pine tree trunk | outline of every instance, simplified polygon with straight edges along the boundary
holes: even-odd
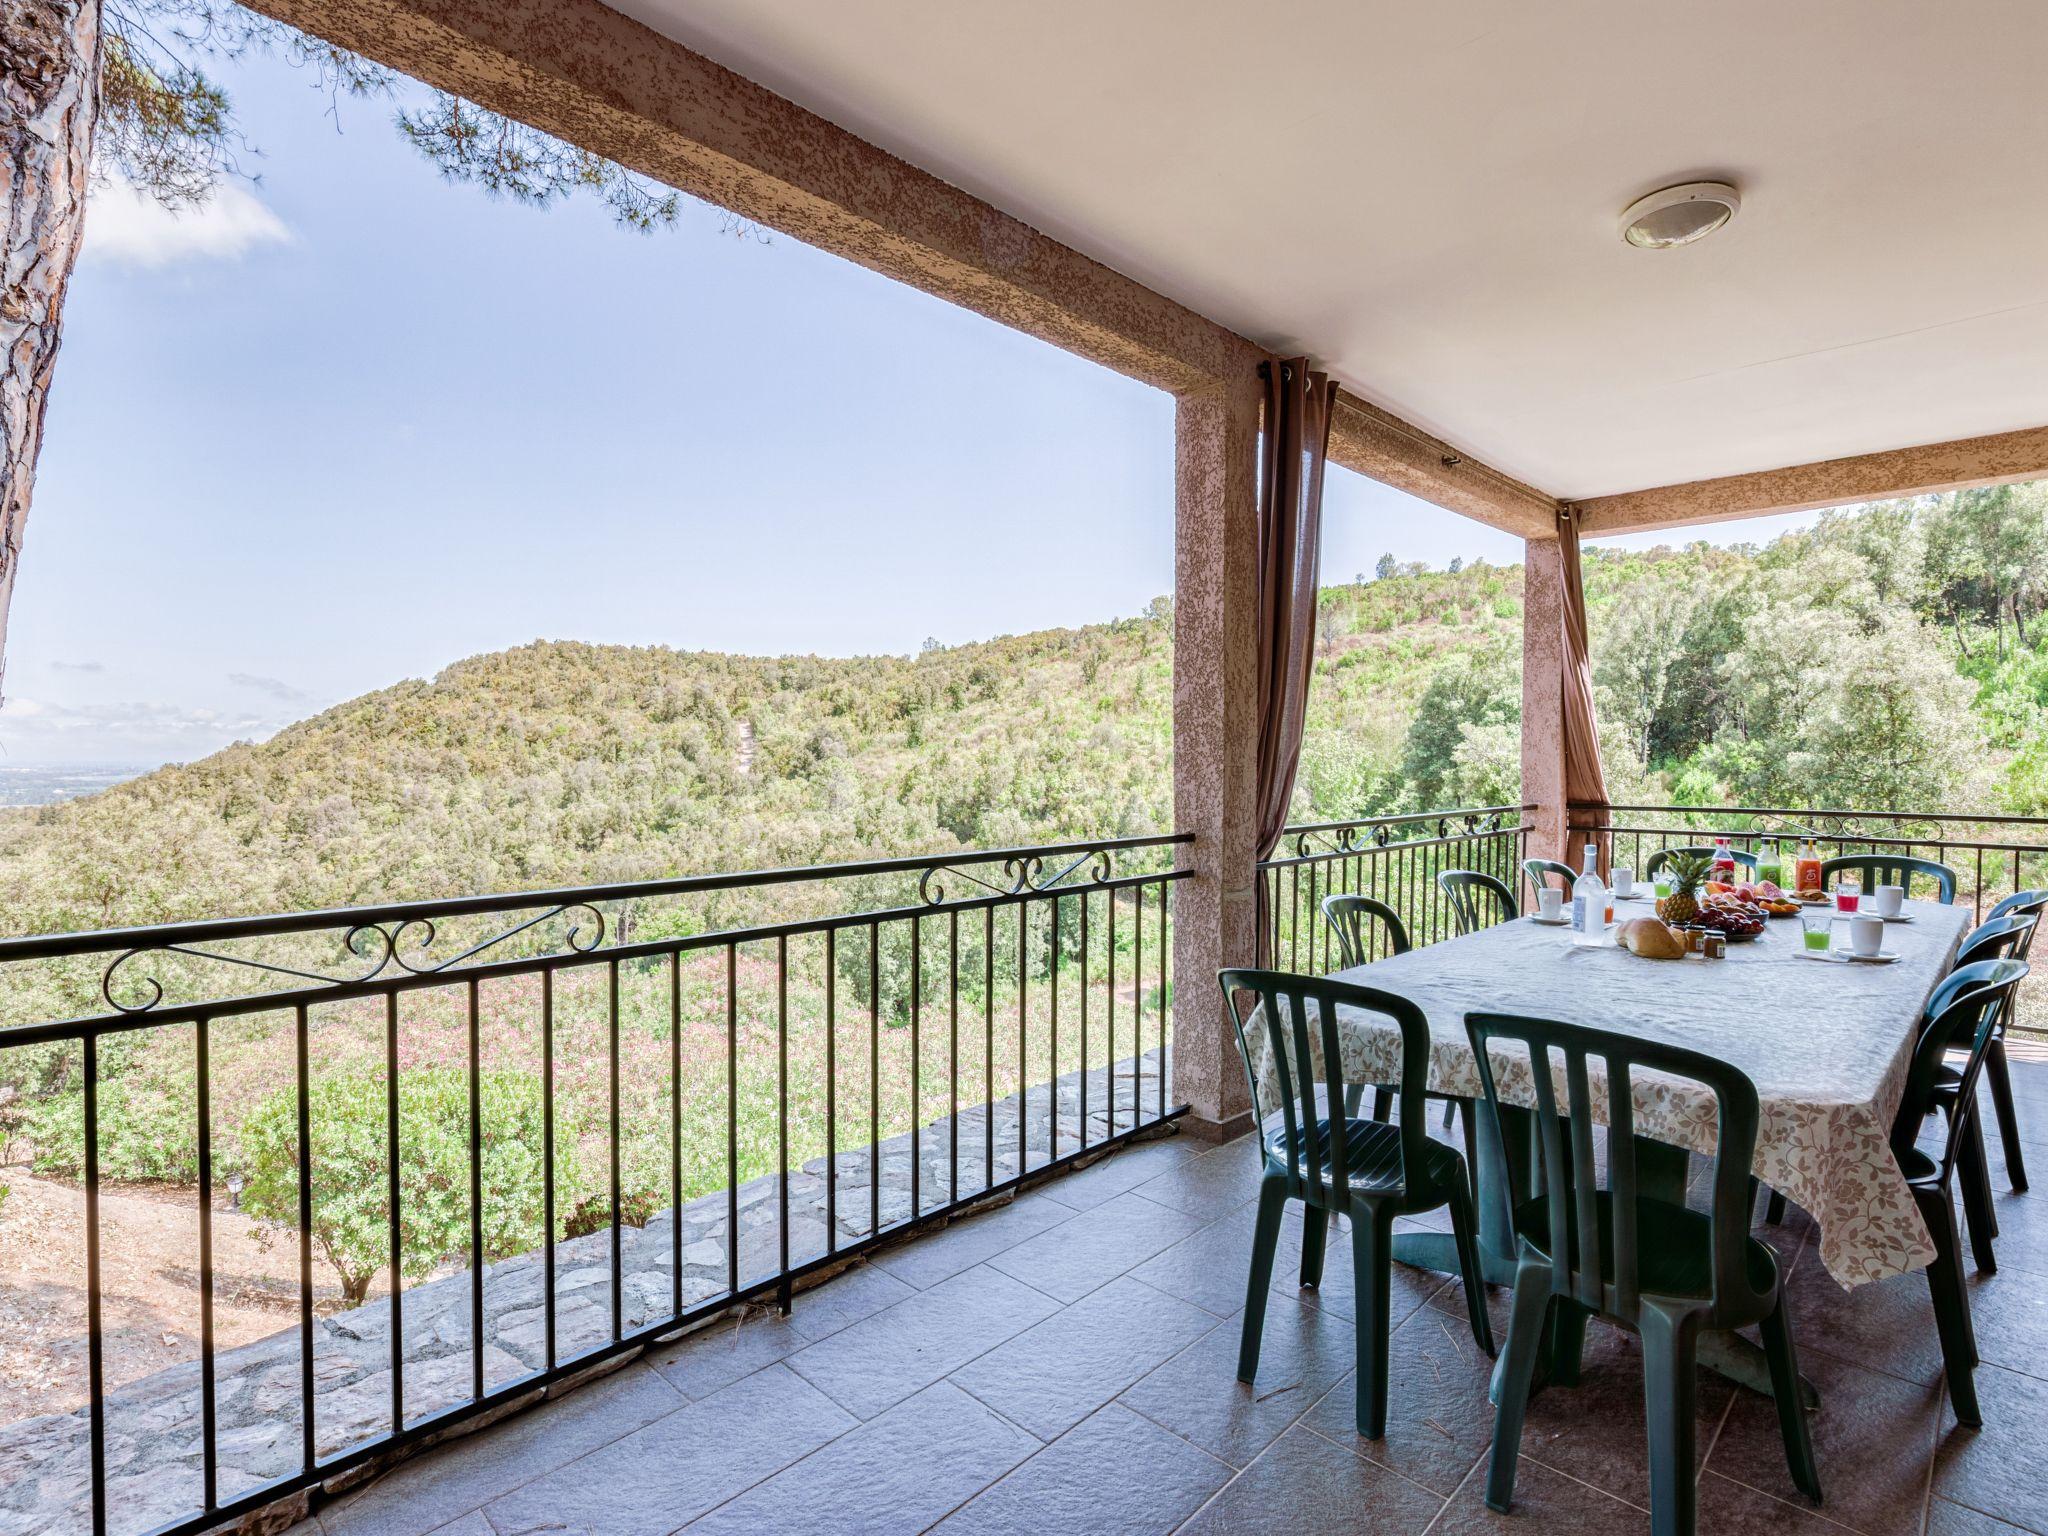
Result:
[[[8,0],[0,19],[0,225],[4,225],[4,247],[0,247],[0,680],[4,680],[7,619],[32,493],[49,385],[59,344],[62,307],[69,278],[80,248],[98,96],[97,62],[101,0]]]

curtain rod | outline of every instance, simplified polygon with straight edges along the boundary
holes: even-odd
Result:
[[[1347,391],[1340,398],[1370,414],[1376,422],[1435,452],[1443,467],[1450,469],[1467,469],[1490,478],[1524,498],[1532,497],[1540,503],[1553,509],[1564,504],[1547,497],[1480,460],[1469,459],[1449,444],[1411,425],[1397,416],[1370,405]]]

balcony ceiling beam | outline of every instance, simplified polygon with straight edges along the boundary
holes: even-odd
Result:
[[[252,8],[428,83],[520,120],[772,230],[817,246],[1162,389],[1180,394],[1251,372],[1266,353],[1253,343],[594,0],[254,0]]]
[[[1558,501],[1346,391],[1340,391],[1333,417],[1329,455],[1330,461],[1487,525],[1522,538],[1554,538]]]
[[[696,197],[1174,394],[1207,393],[1250,376],[1266,349],[594,0],[252,0],[254,9],[611,159]],[[1339,463],[1492,526],[1528,537],[1550,528],[1555,503],[1378,408],[1349,396],[1333,427],[1333,454]]]
[[[2013,482],[2048,475],[2048,426],[2008,432],[1592,498],[1573,504],[1583,536],[1679,528],[1750,517]]]

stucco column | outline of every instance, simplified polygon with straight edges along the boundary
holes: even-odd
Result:
[[[1254,963],[1255,752],[1258,379],[1251,372],[1212,393],[1182,395],[1177,400],[1174,707],[1175,826],[1196,838],[1180,850],[1180,864],[1196,873],[1174,885],[1174,1095],[1192,1107],[1186,1130],[1216,1140],[1235,1134],[1249,1123],[1249,1099],[1243,1067],[1215,979],[1220,967]]]
[[[1564,736],[1562,570],[1558,541],[1554,538],[1525,540],[1522,678],[1522,799],[1531,808],[1523,813],[1531,826],[1529,856],[1564,860],[1577,867],[1567,848],[1567,814]]]

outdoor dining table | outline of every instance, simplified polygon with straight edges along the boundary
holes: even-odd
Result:
[[[1710,1054],[1741,1068],[1757,1086],[1761,1115],[1752,1173],[1805,1210],[1818,1226],[1820,1262],[1845,1289],[1925,1267],[1935,1251],[1888,1142],[1923,1007],[1954,959],[1971,910],[1912,900],[1884,932],[1893,963],[1849,962],[1847,923],[1837,924],[1833,958],[1808,958],[1798,918],[1772,920],[1757,941],[1728,944],[1725,959],[1644,960],[1613,943],[1577,947],[1569,930],[1525,917],[1336,973],[1341,979],[1400,995],[1422,1007],[1431,1029],[1429,1088],[1447,1096],[1475,1100],[1483,1094],[1464,1020],[1469,1011],[1511,1012],[1615,1031]],[[1515,1258],[1508,1200],[1531,1189],[1528,1127],[1537,1095],[1526,1058],[1518,1065],[1496,1052],[1493,1063],[1503,1106],[1499,1136],[1487,1114],[1475,1115],[1476,1191],[1483,1267],[1490,1282],[1511,1283]],[[1696,1085],[1639,1071],[1632,1079],[1642,1191],[1682,1200],[1692,1152],[1713,1154],[1717,1135],[1711,1095]],[[1346,1083],[1398,1082],[1400,1037],[1391,1019],[1345,1007],[1336,1024]],[[1702,1350],[1702,1362],[1768,1392],[1760,1351],[1731,1335]],[[1396,1235],[1395,1258],[1420,1267],[1456,1272],[1450,1235],[1409,1230]],[[1262,1048],[1254,1057],[1261,1117],[1278,1109]],[[1596,1062],[1591,1085],[1595,1119],[1605,1121],[1606,1087]],[[1616,902],[1616,924],[1653,911],[1641,900]],[[1320,1030],[1309,1029],[1313,1073],[1322,1075]],[[1498,1187],[1501,1150],[1515,1191]]]

